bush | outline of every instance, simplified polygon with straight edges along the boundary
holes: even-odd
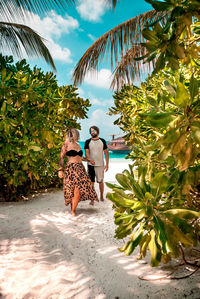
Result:
[[[113,191],[106,196],[113,202],[115,211],[116,237],[120,239],[130,235],[129,241],[120,249],[128,255],[132,253],[136,247],[140,245],[140,258],[145,256],[148,248],[152,254],[151,266],[157,266],[161,262],[168,262],[171,258],[180,254],[180,246],[195,246],[200,238],[199,229],[200,206],[199,197],[200,167],[199,163],[200,153],[200,114],[199,110],[200,102],[199,92],[200,80],[200,72],[198,68],[192,73],[185,67],[176,72],[166,69],[157,74],[150,77],[140,87],[132,86],[124,86],[120,92],[115,93],[115,107],[110,109],[110,114],[121,114],[116,122],[123,131],[127,132],[125,139],[133,149],[129,156],[133,161],[133,165],[127,170],[116,176],[119,185],[107,184]]]
[[[44,73],[38,68],[31,69],[24,59],[14,65],[12,57],[6,57],[0,56],[0,78],[1,82],[0,91],[0,186],[3,197],[7,200],[15,199],[29,191],[53,185],[58,185],[59,181],[57,175],[59,155],[62,142],[65,135],[65,131],[71,127],[80,128],[77,120],[87,117],[86,114],[90,105],[89,101],[78,97],[77,89],[71,85],[67,86],[58,86],[55,75],[51,72]]]

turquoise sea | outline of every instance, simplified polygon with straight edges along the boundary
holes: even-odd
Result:
[[[112,159],[125,159],[125,158],[127,154],[122,152],[123,153],[119,152],[121,153],[117,152],[119,153],[111,152],[109,150],[109,158]],[[84,148],[84,144],[85,142],[83,141],[81,141],[79,142],[82,150],[83,150],[85,156]]]

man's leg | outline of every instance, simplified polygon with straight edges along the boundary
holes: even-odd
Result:
[[[95,177],[95,173],[94,166],[90,165],[88,165],[88,174],[91,181],[94,187]]]
[[[100,200],[103,201],[104,201],[104,195],[103,197],[104,193],[104,182],[103,181],[99,183],[100,195]]]
[[[100,200],[103,201],[104,201],[104,166],[96,166],[95,168],[95,172],[97,180],[97,181],[99,184],[100,196]]]

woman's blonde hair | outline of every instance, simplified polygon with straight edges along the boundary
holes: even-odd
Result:
[[[67,133],[66,137],[66,141],[73,142],[75,142],[79,140],[79,131],[77,129],[73,128],[72,128],[68,130]]]

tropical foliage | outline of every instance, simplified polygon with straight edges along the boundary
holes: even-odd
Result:
[[[134,161],[130,169],[116,176],[119,185],[106,184],[113,190],[107,197],[113,202],[115,211],[116,238],[124,238],[130,234],[130,240],[120,249],[130,255],[139,244],[140,248],[140,259],[146,255],[147,249],[151,250],[151,266],[157,266],[161,261],[166,262],[173,256],[177,257],[179,253],[179,246],[196,245],[200,237],[199,233],[200,201],[200,167],[199,163],[200,153],[200,114],[199,110],[200,100],[199,96],[200,74],[199,68],[192,74],[187,68],[183,67],[178,71],[166,69],[148,78],[140,87],[132,86],[124,86],[121,91],[115,93],[115,107],[110,109],[110,114],[121,114],[116,122],[124,132],[129,132],[126,136],[127,141],[132,147],[130,158]]]
[[[102,36],[87,50],[78,63],[74,71],[73,77],[76,84],[81,83],[84,79],[87,72],[91,70],[98,70],[104,57],[110,55],[111,64],[111,68],[114,68],[113,79],[111,86],[118,89],[126,83],[130,84],[136,79],[141,79],[143,74],[156,65],[156,71],[165,67],[166,65],[176,69],[180,60],[185,63],[190,64],[195,64],[199,51],[199,47],[198,43],[200,36],[199,26],[200,16],[200,5],[199,1],[193,0],[166,0],[162,1],[150,0],[144,0],[151,4],[154,9],[137,16],[113,28]]]
[[[146,40],[145,47],[148,53],[144,56],[145,61],[153,61],[156,57],[156,63],[154,71],[157,71],[167,66],[171,67],[173,69],[179,69],[179,62],[189,65],[195,65],[195,62],[199,55],[200,48],[198,43],[200,39],[200,2],[195,0],[183,1],[165,0],[164,2],[152,0],[146,2],[150,3],[157,12],[168,12],[168,17],[163,25],[158,22],[149,26],[149,28],[145,28],[142,33]]]
[[[120,250],[128,255],[132,253],[136,247],[140,247],[140,258],[145,257],[148,249],[151,253],[151,266],[157,266],[162,262],[166,263],[172,258],[182,254],[182,247],[195,246],[200,239],[199,229],[200,207],[200,166],[199,162],[200,154],[200,96],[199,92],[200,82],[199,53],[199,1],[178,1],[166,0],[164,1],[148,1],[158,12],[167,10],[168,14],[165,23],[156,22],[142,31],[146,41],[143,45],[146,50],[146,55],[137,59],[155,63],[155,67],[152,75],[148,77],[146,81],[139,86],[124,86],[120,91],[115,93],[115,107],[110,108],[110,114],[121,114],[116,123],[124,132],[128,132],[126,136],[126,140],[132,148],[132,152],[129,157],[134,161],[129,170],[125,170],[122,174],[118,174],[116,178],[119,184],[107,184],[113,191],[106,196],[112,201],[115,210],[116,238],[130,238]]]
[[[66,9],[70,4],[74,4],[77,0],[38,0],[34,1],[18,0],[20,1],[12,0],[5,0],[1,1],[0,10],[1,15],[7,19],[5,20],[0,20],[0,27],[1,49],[1,53],[3,49],[8,51],[14,55],[19,58],[23,58],[23,49],[28,56],[35,56],[42,57],[48,63],[52,66],[53,70],[56,70],[54,62],[52,57],[48,49],[45,44],[45,40],[31,28],[23,24],[19,24],[15,21],[19,18],[23,20],[26,15],[29,19],[32,15],[32,13],[38,13],[40,14],[52,9],[57,8],[62,9]],[[105,0],[105,4],[107,2],[114,8],[116,4],[116,0]]]
[[[31,69],[24,59],[14,65],[12,57],[4,57],[0,56],[0,160],[0,187],[4,198],[9,199],[17,198],[21,194],[25,195],[31,189],[35,189],[48,186],[59,183],[57,173],[60,148],[67,129],[71,127],[81,128],[77,120],[85,118],[90,105],[89,100],[85,100],[77,96],[77,88],[70,86],[58,86],[55,76],[51,73],[44,73],[38,68]]]

